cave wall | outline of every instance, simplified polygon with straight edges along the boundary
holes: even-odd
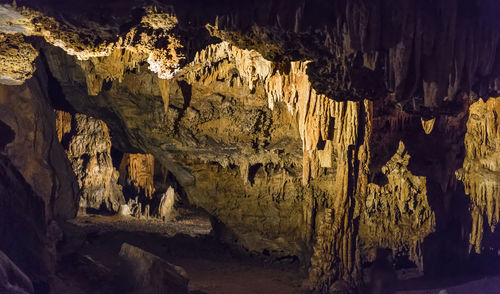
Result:
[[[66,219],[74,216],[78,207],[74,200],[78,198],[78,190],[71,167],[58,140],[55,126],[56,120],[55,114],[49,103],[42,73],[39,76],[20,86],[0,86],[0,109],[2,121],[10,127],[16,135],[14,140],[6,145],[5,152],[11,161],[19,170],[36,193],[41,196],[45,206],[47,220],[58,218]]]
[[[2,237],[0,241],[0,249],[8,255],[10,259],[24,271],[33,282],[36,291],[44,291],[49,288],[49,280],[55,270],[56,254],[56,244],[63,236],[56,221],[64,220],[75,216],[78,208],[79,191],[71,165],[64,153],[64,149],[59,143],[56,130],[56,117],[49,103],[45,80],[42,72],[37,72],[33,78],[18,86],[0,85],[0,118],[2,143],[0,147],[0,233]]]
[[[122,152],[149,154],[173,174],[185,191],[190,202],[205,209],[222,223],[222,239],[251,251],[268,252],[279,256],[296,255],[306,264],[310,258],[309,287],[325,293],[343,287],[341,280],[355,286],[360,280],[363,263],[372,260],[370,249],[384,247],[406,254],[419,270],[429,272],[442,270],[444,265],[465,256],[467,242],[479,253],[485,224],[494,232],[498,218],[498,196],[495,154],[497,130],[495,99],[480,105],[476,96],[495,96],[498,89],[498,27],[490,11],[497,8],[493,1],[440,1],[382,1],[264,1],[202,5],[204,14],[187,15],[187,5],[172,0],[171,6],[144,7],[137,1],[130,2],[141,7],[132,14],[104,4],[117,17],[101,19],[76,14],[73,6],[64,13],[54,12],[49,5],[39,10],[2,6],[0,12],[15,19],[0,26],[3,31],[16,31],[35,38],[40,45],[41,57],[50,69],[48,74],[60,88],[60,94],[78,112],[103,121],[109,128],[112,145]],[[23,80],[14,70],[5,73],[14,79]],[[79,7],[84,11],[92,9],[94,2]],[[24,79],[34,70],[26,66]],[[20,34],[11,43],[23,43]],[[108,31],[99,28],[108,24]]]

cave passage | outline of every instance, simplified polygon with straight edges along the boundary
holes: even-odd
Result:
[[[302,0],[204,1],[196,0],[120,1],[0,0],[0,236],[0,293],[57,294],[61,293],[298,294],[465,293],[500,294],[500,93],[500,5],[497,0],[380,0]]]

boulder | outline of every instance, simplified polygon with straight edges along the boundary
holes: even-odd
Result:
[[[145,251],[139,248],[123,242],[119,255],[125,264],[124,271],[124,280],[131,284],[128,285],[132,293],[165,294],[188,293],[187,285],[189,280],[186,272],[182,267],[176,266],[153,254]]]

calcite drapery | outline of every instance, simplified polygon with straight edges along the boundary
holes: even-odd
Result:
[[[471,105],[469,109],[469,118],[467,122],[467,132],[465,138],[465,142],[466,156],[463,164],[463,168],[457,171],[457,176],[464,184],[466,193],[470,195],[471,203],[472,229],[469,240],[471,248],[474,248],[477,253],[481,253],[481,245],[483,237],[483,231],[484,221],[486,218],[492,232],[494,231],[500,219],[500,121],[499,117],[500,111],[500,98],[489,98],[486,102],[481,99]]]
[[[154,159],[153,155],[149,154],[124,154],[124,155],[120,164],[120,182],[122,185],[131,184],[137,188],[138,192],[143,192],[147,198],[151,198],[155,191],[154,182],[153,180],[154,176]]]

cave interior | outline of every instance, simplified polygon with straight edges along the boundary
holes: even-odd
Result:
[[[0,255],[0,294],[118,293],[247,294],[257,293],[290,294],[474,293],[500,294],[500,99],[500,3],[496,0],[180,0],[65,1],[61,0],[0,0]]]

